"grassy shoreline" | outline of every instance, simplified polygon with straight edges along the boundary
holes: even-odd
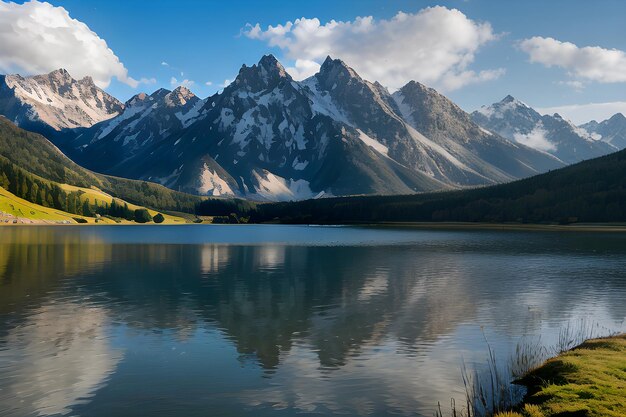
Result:
[[[530,371],[516,383],[526,386],[528,391],[522,404],[510,411],[498,413],[494,417],[626,417],[626,333],[615,336],[588,340],[579,345],[548,360],[536,369]]]

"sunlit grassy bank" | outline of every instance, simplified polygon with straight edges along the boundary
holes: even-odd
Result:
[[[608,338],[589,340],[575,348],[547,361],[540,367],[530,372],[519,381],[529,389],[523,405],[517,411],[498,413],[496,417],[622,417],[626,416],[626,334]]]
[[[134,224],[135,222],[122,219],[116,219],[109,217],[92,217],[75,214],[70,213],[50,207],[45,207],[28,201],[18,197],[0,186],[0,225],[5,224],[75,224],[80,221],[90,224],[114,224],[118,223],[123,224]],[[109,203],[114,199],[109,195],[100,190],[64,185],[68,191],[81,191],[80,195],[81,201],[91,198],[91,201],[97,201]],[[172,215],[163,213],[163,224],[183,224],[190,221],[180,216]],[[132,204],[127,204],[130,210],[143,209],[143,207]],[[160,213],[152,209],[148,209],[149,216],[154,216]]]

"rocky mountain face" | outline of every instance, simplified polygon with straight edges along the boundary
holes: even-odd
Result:
[[[90,169],[118,176],[154,181],[174,189],[203,195],[240,196],[262,200],[291,200],[331,195],[376,194],[401,194],[497,183],[528,176],[563,166],[563,162],[549,154],[512,141],[481,128],[461,109],[439,93],[413,81],[392,95],[382,85],[364,80],[342,61],[327,58],[317,74],[301,82],[294,81],[274,57],[268,54],[252,67],[244,65],[233,83],[217,94],[202,100],[182,86],[173,91],[159,90],[150,95],[140,94],[127,101],[119,115],[86,128],[72,130],[57,142],[68,154]]]
[[[563,118],[559,114],[549,115],[542,115],[524,103],[509,95],[499,102],[482,108],[472,113],[472,120],[488,131],[496,133],[513,141],[552,155],[567,164],[571,164],[611,153],[616,151],[618,148],[607,142],[599,141],[599,137]]]
[[[587,123],[579,126],[590,133],[597,135],[598,139],[610,144],[620,149],[626,149],[626,117],[621,113],[617,113],[610,118],[601,122],[593,121]]]
[[[24,128],[44,133],[66,129],[89,127],[97,123],[111,118],[121,113],[124,107],[122,103],[96,86],[90,76],[79,80],[73,79],[65,69],[59,69],[48,74],[29,77],[23,77],[19,75],[0,75],[0,113],[18,125]]]
[[[436,91],[412,80],[392,95],[405,121],[417,131],[434,142],[482,177],[498,182],[503,182],[511,179],[525,177],[561,166],[561,162],[555,158],[486,130],[475,123],[468,114],[447,98]]]
[[[385,155],[384,146],[372,139],[367,144],[356,129],[344,122],[329,98],[318,97],[308,86],[295,82],[273,56],[265,56],[258,64],[251,67],[243,66],[234,82],[221,93],[200,101],[186,89],[178,88],[174,92],[158,91],[150,96],[140,95],[130,100],[121,115],[82,132],[73,142],[80,152],[74,154],[81,163],[96,170],[116,175],[155,181],[175,189],[202,194],[227,196],[235,195],[268,200],[287,200],[313,197],[323,194],[411,193],[417,191],[443,189],[449,186],[422,172],[412,170]],[[172,100],[182,95],[185,100]]]

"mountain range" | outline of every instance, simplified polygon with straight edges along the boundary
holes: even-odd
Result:
[[[601,122],[598,122],[594,120],[580,126],[580,127],[593,134],[597,135],[599,139],[612,145],[620,149],[626,148],[626,117],[621,113],[617,113],[610,118]]]
[[[19,75],[0,75],[0,113],[16,124],[24,128],[48,133],[61,130],[87,127],[120,114],[124,108],[122,103],[95,85],[91,77],[86,77],[80,80],[74,80],[66,70],[60,69],[45,75],[40,75],[29,77],[23,77]]]
[[[558,114],[550,115],[542,115],[524,103],[509,95],[499,102],[482,108],[472,113],[472,119],[484,128],[503,136],[513,141],[527,145],[552,155],[567,164],[571,164],[611,153],[623,148],[608,141],[603,141],[599,135],[584,126],[580,127],[565,119]]]
[[[74,161],[91,170],[115,176],[156,182],[172,189],[198,195],[233,196],[272,201],[361,194],[404,194],[496,184],[530,176],[617,150],[623,135],[613,124],[577,127],[559,116],[544,116],[511,97],[470,115],[435,90],[413,81],[392,94],[379,83],[366,81],[341,60],[328,57],[317,74],[303,81],[295,81],[272,55],[266,55],[254,66],[242,66],[236,79],[222,91],[202,100],[185,87],[138,94],[123,104],[94,85],[90,77],[75,81],[64,69],[33,77],[10,75],[0,77],[0,113],[19,126],[45,135]]]

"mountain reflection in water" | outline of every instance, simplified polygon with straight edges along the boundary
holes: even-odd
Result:
[[[0,414],[4,416],[70,415],[90,416],[135,415],[138,408],[146,415],[331,415],[432,415],[438,400],[447,404],[451,395],[462,398],[461,359],[470,365],[484,363],[486,350],[482,331],[505,358],[521,337],[541,337],[546,344],[554,340],[558,327],[583,317],[616,330],[623,328],[626,315],[626,238],[619,235],[504,232],[455,232],[365,228],[346,228],[190,226],[166,228],[161,236],[151,227],[4,228],[0,237]]]

